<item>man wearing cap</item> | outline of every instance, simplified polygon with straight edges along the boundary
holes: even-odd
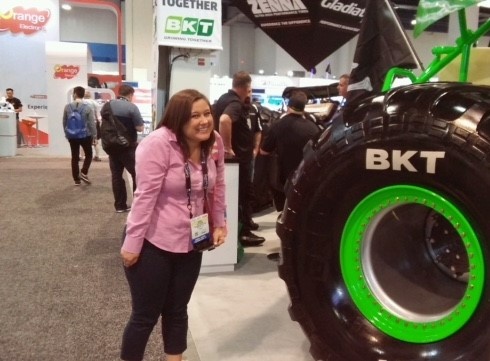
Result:
[[[278,181],[283,187],[288,177],[295,171],[303,158],[303,149],[307,142],[317,134],[320,130],[318,126],[308,117],[304,117],[304,111],[307,101],[307,97],[305,93],[301,91],[296,91],[291,96],[288,103],[287,113],[277,123],[273,124],[264,139],[259,153],[266,155],[276,151],[278,164]],[[274,196],[274,202],[277,210],[282,210],[286,199],[284,191],[278,191]]]

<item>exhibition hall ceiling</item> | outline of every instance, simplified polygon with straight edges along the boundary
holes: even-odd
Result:
[[[394,0],[392,3],[403,25],[406,30],[412,30],[413,26],[412,22],[415,18],[418,2],[418,0]],[[222,16],[224,25],[243,24],[253,24],[244,14],[233,5],[236,0],[222,0]],[[437,22],[428,29],[428,31],[437,32],[447,32],[448,28],[448,18],[446,17]],[[480,7],[480,23],[486,21],[490,16],[490,9],[488,8]]]
[[[414,20],[419,0],[393,0],[392,3],[403,25],[406,30],[412,30],[413,26],[412,21]],[[244,24],[252,25],[253,24],[238,8],[234,6],[235,1],[242,1],[240,0],[222,0],[222,19],[223,25]],[[428,29],[428,31],[437,32],[447,32],[448,28],[448,18],[446,17],[437,22]],[[480,7],[479,14],[479,18],[480,24],[487,20],[490,16],[490,8]],[[109,0],[118,3],[124,2],[124,0]]]

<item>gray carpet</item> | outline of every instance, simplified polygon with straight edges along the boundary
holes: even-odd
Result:
[[[114,213],[108,161],[93,163],[88,175],[94,184],[75,187],[71,177],[69,158],[17,157],[12,158],[0,158],[0,351],[0,360],[11,361],[44,361],[118,360],[121,335],[130,312],[130,297],[119,257],[120,236],[127,215]],[[162,361],[161,326],[157,325],[148,344],[145,360]],[[189,348],[185,355],[187,360],[200,361],[189,334]]]

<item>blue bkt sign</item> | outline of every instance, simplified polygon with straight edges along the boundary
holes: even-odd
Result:
[[[170,16],[166,18],[165,33],[174,34],[187,35],[210,36],[213,34],[214,24],[214,19],[204,19],[185,17],[174,16]]]

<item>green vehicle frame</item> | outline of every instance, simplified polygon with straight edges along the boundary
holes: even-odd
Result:
[[[414,84],[427,82],[461,54],[461,64],[459,72],[459,82],[467,82],[470,62],[471,49],[474,43],[483,36],[490,30],[490,20],[488,20],[475,31],[468,29],[467,22],[467,17],[465,8],[458,11],[458,16],[460,33],[460,37],[456,39],[456,46],[440,46],[432,48],[432,53],[435,58],[423,72],[417,77],[412,71],[405,69],[396,67],[389,70],[387,74],[382,89],[382,93],[390,90],[396,77],[408,77]]]

